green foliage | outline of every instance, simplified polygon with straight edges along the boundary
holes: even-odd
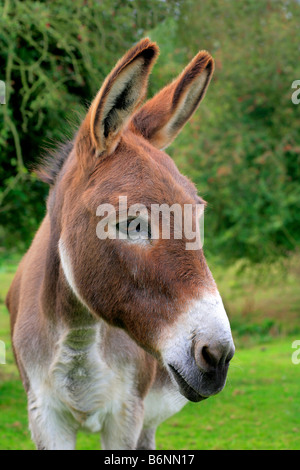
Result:
[[[176,76],[199,49],[208,49],[215,58],[216,70],[206,98],[190,123],[169,149],[180,170],[196,182],[200,193],[208,202],[205,220],[205,252],[217,254],[223,262],[241,258],[256,262],[275,259],[280,255],[287,255],[300,245],[300,200],[299,170],[300,156],[300,107],[291,102],[291,83],[300,77],[299,47],[300,39],[300,4],[295,0],[269,0],[236,2],[232,0],[137,1],[85,1],[57,0],[46,2],[6,0],[0,8],[0,41],[1,79],[7,83],[7,105],[1,105],[0,152],[0,248],[27,245],[44,213],[44,202],[48,189],[29,172],[45,146],[63,138],[69,131],[69,121],[75,124],[85,105],[90,101],[115,62],[132,44],[150,31],[151,38],[158,41],[162,52],[150,82],[150,95]]]
[[[150,3],[143,0],[134,0],[129,2],[105,0],[100,1],[86,0],[56,0],[49,2],[8,0],[0,4],[0,60],[1,64],[0,79],[6,82],[6,105],[0,105],[1,126],[0,131],[0,212],[1,216],[0,235],[0,248],[24,248],[31,238],[45,211],[45,198],[49,188],[39,182],[29,170],[35,165],[45,146],[50,147],[55,142],[63,139],[70,134],[70,124],[78,124],[79,116],[98,90],[103,80],[114,64],[125,51],[144,34],[145,29],[151,29],[167,15],[170,9],[167,1],[155,0]]]
[[[247,258],[255,262],[265,259],[275,259],[281,254],[286,254],[300,246],[300,187],[299,182],[300,170],[300,106],[295,106],[291,100],[291,83],[300,77],[299,47],[300,37],[300,2],[279,0],[271,2],[267,0],[235,2],[230,0],[208,1],[187,0],[184,4],[178,24],[177,47],[186,54],[185,63],[201,48],[209,50],[215,58],[216,66],[215,75],[203,105],[195,115],[188,129],[181,134],[173,148],[172,154],[181,169],[197,183],[200,193],[207,199],[209,204],[206,216],[205,245],[207,249],[226,258]],[[174,53],[174,60],[178,59],[178,52]]]

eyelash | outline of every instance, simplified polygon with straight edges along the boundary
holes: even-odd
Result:
[[[127,219],[127,223],[126,232],[127,236],[129,236],[129,226],[132,221],[136,219],[133,218],[131,219]],[[124,230],[122,230],[121,225],[122,223],[123,225],[125,221],[121,221],[123,222],[119,222],[115,225],[119,233],[120,231],[124,233]],[[149,223],[148,226],[148,239],[151,239],[151,229]],[[140,234],[140,223],[136,226],[135,231]],[[139,230],[136,229],[138,229],[139,227]]]

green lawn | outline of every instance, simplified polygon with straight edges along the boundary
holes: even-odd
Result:
[[[251,323],[251,311],[247,312],[246,320],[247,328],[244,336],[235,337],[238,346],[236,354],[231,364],[227,384],[222,393],[199,404],[190,403],[179,413],[160,426],[157,433],[157,449],[300,449],[300,365],[292,364],[292,342],[300,337],[296,322],[292,315],[293,334],[283,335],[281,331],[288,331],[288,325],[283,324],[284,314],[278,314],[274,304],[275,315],[269,329],[259,325],[266,325],[266,318],[270,320],[270,308],[265,319],[258,316],[257,309],[254,313],[254,319]],[[16,266],[7,264],[0,271],[0,340],[5,341],[7,353],[7,365],[0,365],[0,449],[33,449],[27,423],[26,398],[13,361],[9,338],[8,315],[3,304],[4,296]],[[77,449],[99,449],[99,436],[81,432],[78,437]],[[294,281],[288,280],[289,298],[295,308],[299,299]],[[238,310],[245,300],[241,294],[237,298],[237,307],[232,314],[240,330],[242,324],[238,318]],[[273,283],[269,290],[262,286],[256,293],[257,305],[263,296],[262,289],[269,298],[275,288]],[[285,293],[283,288],[278,302],[282,304]],[[285,311],[293,311],[289,303]],[[253,342],[249,340],[253,328]],[[277,321],[280,316],[282,323],[280,327]],[[232,274],[231,283],[231,289],[234,285]],[[228,297],[232,303],[229,291]]]

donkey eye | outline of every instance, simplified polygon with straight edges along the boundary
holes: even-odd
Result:
[[[150,226],[146,221],[139,218],[128,218],[128,219],[121,221],[116,224],[117,231],[127,235],[127,239],[134,241],[145,240],[151,240],[151,230]]]
[[[123,220],[117,223],[116,226],[118,232],[121,232],[127,235],[128,235],[130,224],[134,219],[125,219],[127,220]]]

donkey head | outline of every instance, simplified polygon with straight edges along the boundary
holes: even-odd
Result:
[[[182,394],[192,401],[198,401],[218,392],[224,387],[229,363],[234,353],[234,348],[228,319],[215,283],[207,265],[201,248],[190,250],[186,249],[186,236],[176,237],[171,229],[169,239],[160,236],[162,228],[158,227],[158,237],[153,237],[151,215],[121,213],[119,208],[120,196],[127,199],[127,207],[140,204],[149,209],[152,204],[181,207],[203,203],[194,185],[180,173],[171,159],[162,149],[169,145],[196,109],[204,95],[213,72],[213,58],[205,51],[199,52],[178,78],[138,109],[145,95],[149,73],[158,54],[158,46],[148,39],[144,39],[131,49],[116,65],[97,94],[77,134],[74,147],[65,165],[56,192],[62,191],[64,203],[61,212],[59,250],[64,275],[76,296],[97,318],[101,318],[110,324],[124,329],[134,341],[164,364]],[[99,207],[103,206],[107,209],[107,226],[113,227],[117,236],[102,239],[96,235],[100,218]],[[193,225],[197,225],[195,210],[191,214]],[[170,214],[170,224],[174,229],[174,213]],[[115,209],[115,217],[109,218],[110,208]]]

